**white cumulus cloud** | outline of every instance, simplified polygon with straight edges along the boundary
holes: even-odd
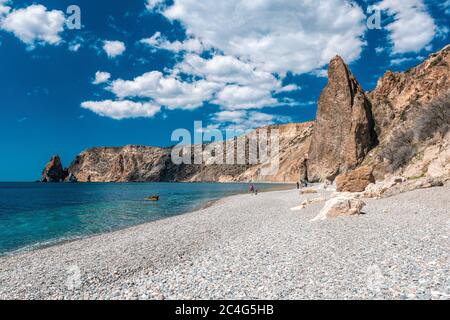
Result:
[[[108,40],[103,42],[103,48],[109,58],[114,58],[121,55],[125,52],[126,48],[125,44],[123,42],[119,41],[110,41]]]
[[[173,5],[167,8],[163,13],[168,19],[180,21],[185,27],[189,37],[200,39],[207,46],[216,48],[227,55],[234,56],[250,63],[263,71],[283,74],[289,71],[296,73],[303,73],[312,71],[326,65],[334,55],[339,54],[349,63],[359,58],[364,44],[362,37],[366,29],[365,22],[365,16],[361,8],[352,2],[344,0],[321,0],[309,1],[287,0],[280,1],[262,0],[253,1],[243,0],[211,1],[183,0],[174,0]]]
[[[201,77],[213,82],[244,85],[262,88],[269,90],[278,90],[281,86],[281,82],[272,74],[268,72],[258,70],[253,66],[238,59],[232,56],[215,55],[210,59],[204,59],[198,55],[188,54],[185,57],[182,63],[178,64],[175,68],[181,72]]]
[[[386,11],[389,15],[393,17],[394,21],[386,26],[387,29],[390,33],[389,38],[393,45],[392,52],[395,54],[402,54],[410,52],[419,52],[430,44],[436,34],[437,28],[433,19],[428,11],[426,6],[422,0],[384,0],[378,4],[379,8]]]
[[[64,31],[65,17],[63,12],[58,10],[53,10],[49,11],[45,6],[36,4],[23,8],[15,10],[12,10],[5,6],[5,0],[0,3],[0,13],[4,16],[0,23],[1,29],[12,33],[18,38],[32,48],[37,44],[46,44],[57,45],[62,41],[60,33]]]
[[[146,2],[146,6],[147,10],[152,11],[157,9],[163,6],[165,0],[147,0]]]
[[[160,106],[149,103],[134,102],[126,100],[117,101],[107,100],[102,101],[87,101],[82,103],[81,106],[86,109],[90,110],[101,116],[108,117],[113,119],[118,120],[129,118],[141,118],[139,117],[151,118],[155,116],[160,110]]]
[[[279,103],[278,100],[272,97],[271,91],[259,89],[254,87],[232,85],[228,85],[217,94],[217,98],[213,102],[227,109],[233,110],[240,109],[253,109],[267,107],[276,105]]]
[[[143,39],[139,42],[155,48],[162,49],[174,52],[180,52],[184,51],[189,52],[199,53],[203,52],[204,48],[202,43],[197,39],[189,39],[182,41],[178,41],[171,42],[162,36],[160,32],[156,32],[152,37]]]
[[[93,84],[101,84],[106,82],[110,79],[111,75],[110,73],[106,72],[97,71],[95,75],[95,80],[94,78]]]
[[[184,82],[172,76],[166,76],[158,71],[153,71],[144,74],[132,80],[124,80],[120,79],[113,81],[109,89],[111,91],[120,98],[131,97],[149,98],[159,104],[167,107],[171,109],[194,109],[202,106],[205,101],[209,101],[213,96],[216,91],[222,87],[222,85],[204,80],[192,82]]]
[[[301,88],[298,86],[294,84],[289,84],[291,85],[287,85],[278,90],[277,89],[277,93],[289,92],[296,91],[300,90]]]

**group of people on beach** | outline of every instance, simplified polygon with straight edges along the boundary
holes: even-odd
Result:
[[[306,188],[308,185],[307,181],[303,180],[300,180],[302,181],[296,183],[297,189],[304,188]],[[250,184],[249,187],[249,193],[253,195],[258,195],[258,189],[252,184]]]

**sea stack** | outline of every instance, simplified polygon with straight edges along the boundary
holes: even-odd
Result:
[[[62,182],[66,179],[67,175],[68,177],[67,170],[64,170],[61,161],[60,157],[58,155],[54,155],[51,159],[47,164],[42,173],[42,176],[41,181],[44,182],[52,183],[57,182]]]
[[[355,168],[361,164],[367,154],[376,144],[377,140],[374,128],[374,122],[371,109],[371,105],[363,90],[340,56],[336,56],[329,64],[328,77],[328,83],[321,94],[318,103],[317,118],[308,155],[308,181],[315,182],[329,180],[333,181],[337,175]]]

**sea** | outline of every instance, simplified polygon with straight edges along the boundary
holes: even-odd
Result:
[[[46,184],[41,183],[0,183],[0,256],[8,255],[72,240],[84,238],[182,214],[200,209],[213,201],[228,196],[248,192],[249,185],[242,183],[78,183],[71,184],[67,183]],[[293,188],[289,184],[254,184],[260,192]],[[149,202],[144,199],[157,193],[160,197],[159,202]]]

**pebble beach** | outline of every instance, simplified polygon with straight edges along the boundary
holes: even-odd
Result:
[[[330,198],[332,192],[320,191],[316,194],[299,195],[298,190],[266,192],[257,196],[245,194],[225,198],[202,210],[110,233],[0,258],[0,299],[338,299],[450,299],[450,185],[444,187],[413,191],[389,198],[375,200],[367,199],[363,215],[311,222],[323,207],[325,202],[316,202],[299,211],[290,211],[305,199]]]

